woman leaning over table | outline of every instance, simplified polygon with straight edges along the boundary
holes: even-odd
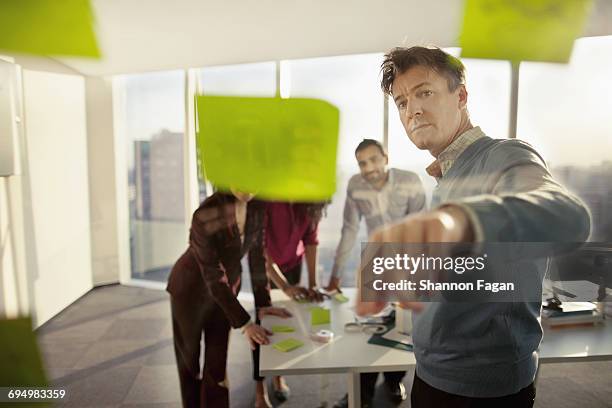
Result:
[[[178,259],[171,272],[167,289],[171,296],[171,307],[175,350],[183,404],[187,408],[197,407],[216,408],[229,407],[229,392],[226,379],[226,363],[230,328],[240,328],[253,348],[258,344],[268,344],[270,332],[253,322],[250,315],[237,299],[241,284],[241,259],[247,252],[255,304],[259,315],[270,314],[286,317],[291,316],[285,309],[271,307],[263,248],[265,209],[264,203],[252,199],[254,195],[232,190],[231,194],[218,192],[207,198],[194,213],[191,225],[188,250]],[[271,407],[263,382],[257,382],[256,393],[256,407]],[[199,361],[202,332],[204,336],[204,368],[202,373]]]

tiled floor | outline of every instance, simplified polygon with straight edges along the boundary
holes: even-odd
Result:
[[[165,292],[120,286],[109,286],[93,290],[42,327],[37,333],[50,379],[55,386],[66,388],[69,397],[59,406],[85,408],[90,407],[153,407],[180,407],[180,396],[172,343],[172,335],[168,297]],[[537,407],[565,408],[574,407],[595,408],[612,406],[612,362],[572,364],[551,364],[542,367],[538,385]],[[241,335],[235,331],[231,336],[228,366],[232,407],[252,407],[254,398],[254,385],[251,379],[251,363],[250,350]],[[319,400],[320,377],[315,375],[287,378],[293,395],[282,407],[317,407]],[[343,375],[330,375],[329,395],[330,402],[342,396],[347,385]],[[384,395],[384,388],[378,387],[374,407],[391,407]],[[406,387],[410,388],[413,373],[409,372],[405,380]],[[410,407],[406,401],[401,407]]]

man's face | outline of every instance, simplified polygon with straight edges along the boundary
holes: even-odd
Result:
[[[462,121],[462,115],[467,103],[467,93],[464,86],[460,85],[454,92],[449,91],[447,79],[430,68],[422,66],[416,66],[396,77],[392,86],[392,94],[399,113],[400,119],[410,140],[421,150],[427,150],[435,157],[450,144],[459,131]]]
[[[385,168],[388,162],[387,156],[383,154],[377,146],[371,145],[357,152],[356,156],[362,177],[368,182],[372,184],[375,184],[385,179],[386,175],[386,170]]]

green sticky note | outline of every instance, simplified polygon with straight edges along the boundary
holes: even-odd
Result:
[[[296,339],[290,338],[279,342],[273,345],[274,348],[280,351],[284,352],[288,352],[303,346],[304,343]]]
[[[272,200],[317,201],[330,199],[335,192],[336,182],[335,172],[339,125],[339,112],[336,107],[322,100],[297,98],[292,99],[247,97],[197,96],[198,127],[197,142],[199,164],[207,179],[223,190],[233,188],[244,191],[257,193],[258,197]]]
[[[333,297],[333,299],[340,303],[345,303],[349,301],[349,298],[344,295],[345,294],[340,293],[336,293]]]
[[[32,330],[32,324],[30,318],[21,318],[12,320],[0,320],[0,368],[0,387],[6,387],[10,386],[19,387],[47,387],[47,382],[35,335]]]
[[[324,308],[318,307],[314,307],[310,309],[311,313],[311,325],[315,326],[316,325],[322,325],[330,323],[330,310]]]
[[[461,56],[467,58],[504,59],[516,62],[528,61],[568,62],[570,56],[574,40],[582,34],[584,25],[592,4],[592,0],[466,0],[462,32],[460,36]]]
[[[89,0],[5,0],[0,2],[0,49],[4,50],[41,55],[82,56],[99,58],[100,54],[93,29],[93,14]]]
[[[290,326],[280,325],[273,325],[271,329],[273,333],[285,333],[294,332],[295,330],[294,328]]]

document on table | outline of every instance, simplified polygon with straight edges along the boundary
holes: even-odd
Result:
[[[413,345],[413,341],[411,336],[401,333],[395,328],[394,328],[382,335],[383,338],[392,341],[400,343],[411,346]]]

